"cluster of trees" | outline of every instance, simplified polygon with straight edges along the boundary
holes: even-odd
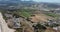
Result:
[[[47,28],[39,23],[35,26],[33,24],[34,30],[36,32],[45,32],[43,31]]]

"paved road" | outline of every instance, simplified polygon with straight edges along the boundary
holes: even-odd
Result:
[[[7,24],[3,18],[2,14],[0,12],[0,32],[14,32],[14,30],[9,28],[8,28]]]

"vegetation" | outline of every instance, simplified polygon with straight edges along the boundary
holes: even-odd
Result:
[[[35,30],[37,30],[39,32],[45,32],[43,31],[47,28],[42,25],[38,23],[36,26],[33,26]]]
[[[39,29],[46,29],[43,25],[39,24],[38,24],[35,26]]]
[[[23,32],[23,29],[21,28],[18,29],[17,28],[15,32]]]
[[[59,15],[52,13],[46,13],[46,15],[56,18],[57,17],[59,17]]]
[[[58,24],[54,23],[49,25],[47,24],[45,24],[45,26],[50,27],[56,27],[60,25]]]
[[[29,10],[21,9],[23,10],[18,10],[13,12],[13,13],[23,17],[30,17],[31,15],[30,11]]]
[[[4,16],[4,13],[8,12],[0,9],[0,11],[2,14],[4,19],[8,19]]]

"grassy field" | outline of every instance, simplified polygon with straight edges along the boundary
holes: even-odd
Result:
[[[59,17],[60,15],[59,15],[52,13],[46,13],[47,16],[50,16],[56,18],[54,17]]]
[[[30,11],[28,10],[23,10],[25,9],[21,10],[18,10],[13,12],[13,13],[23,17],[30,17],[31,15]]]

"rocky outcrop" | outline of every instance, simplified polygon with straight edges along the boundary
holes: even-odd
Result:
[[[16,30],[10,29],[7,25],[7,24],[3,18],[2,14],[0,12],[0,32],[14,32]]]

